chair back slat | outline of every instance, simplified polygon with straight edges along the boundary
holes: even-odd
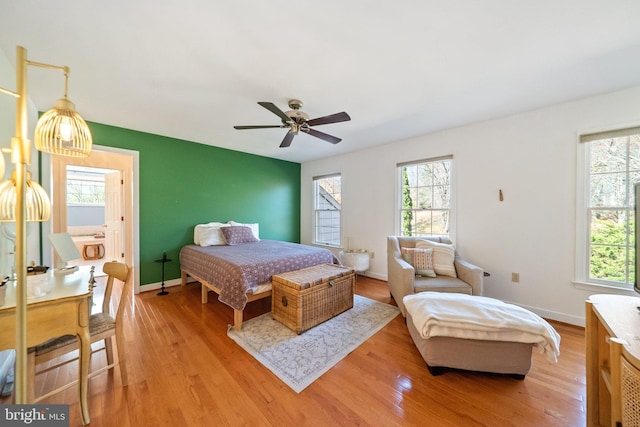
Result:
[[[114,279],[117,279],[123,282],[122,292],[118,301],[115,316],[114,316],[118,321],[121,316],[121,312],[124,308],[123,299],[127,296],[128,288],[129,268],[126,264],[113,261],[111,262],[106,262],[103,267],[103,272],[108,275],[107,282],[105,287],[102,312],[106,314],[110,314],[110,304],[113,288]]]

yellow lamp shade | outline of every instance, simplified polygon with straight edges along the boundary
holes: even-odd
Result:
[[[35,181],[31,180],[30,172],[27,172],[27,176],[25,192],[26,217],[26,221],[31,222],[41,222],[48,221],[50,217],[50,201],[48,196],[44,189]],[[16,179],[15,172],[13,170],[11,178],[6,180],[0,184],[0,222],[15,222],[16,192]]]
[[[57,99],[56,105],[41,116],[36,125],[34,137],[35,148],[43,152],[70,157],[86,157],[90,155],[92,147],[92,137],[89,129],[86,123],[76,111],[74,103],[65,98]]]

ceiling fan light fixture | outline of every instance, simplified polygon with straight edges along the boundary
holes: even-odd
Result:
[[[302,111],[298,110],[292,110],[285,112],[285,114],[290,117],[293,121],[299,124],[302,124],[309,120],[310,116],[306,113]]]

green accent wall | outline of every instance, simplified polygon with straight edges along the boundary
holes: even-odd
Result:
[[[153,261],[162,257],[164,250],[172,261],[165,266],[165,280],[180,278],[179,251],[184,245],[192,244],[194,225],[214,221],[225,222],[231,220],[244,223],[260,223],[260,238],[296,242],[300,242],[300,164],[268,158],[187,141],[90,122],[93,144],[139,151],[139,204],[140,276],[141,285],[161,282],[161,265]]]

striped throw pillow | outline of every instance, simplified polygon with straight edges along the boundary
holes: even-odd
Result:
[[[433,249],[429,248],[425,249],[413,248],[408,248],[402,247],[401,251],[404,260],[414,267],[416,275],[431,277],[436,277],[436,273],[434,270],[433,253]]]

